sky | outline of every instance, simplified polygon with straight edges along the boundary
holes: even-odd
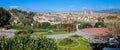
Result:
[[[6,9],[10,9],[14,8],[24,10],[37,12],[44,11],[73,11],[88,10],[97,10],[110,9],[114,8],[115,9],[120,9],[120,0],[0,0],[0,7],[4,7]]]

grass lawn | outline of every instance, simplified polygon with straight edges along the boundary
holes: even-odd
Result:
[[[51,33],[45,32],[35,32],[31,35],[42,35],[40,34],[45,35],[49,35],[60,34],[64,34],[75,33],[75,31],[71,31],[73,32],[55,32]]]
[[[58,50],[90,50],[88,46],[88,43],[82,39],[80,38],[71,38],[71,39],[76,41],[80,44],[72,47],[68,47],[68,48],[62,46],[62,48],[59,44],[59,42],[63,39],[57,39],[56,41],[59,48]]]

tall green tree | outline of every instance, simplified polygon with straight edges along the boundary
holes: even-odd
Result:
[[[9,20],[11,17],[10,13],[6,10],[4,8],[0,7],[0,27],[5,25]]]
[[[102,22],[98,22],[96,23],[95,23],[94,27],[97,28],[103,27],[103,28],[107,26]]]
[[[41,24],[41,28],[45,29],[48,28],[51,24],[48,22],[44,22],[42,23]]]
[[[84,23],[82,26],[82,28],[92,28],[92,25],[89,23]]]

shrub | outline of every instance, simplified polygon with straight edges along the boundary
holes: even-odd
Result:
[[[102,22],[99,22],[95,23],[95,27],[94,25],[95,28],[106,27],[104,23]]]
[[[34,33],[33,29],[29,28],[28,30],[27,28],[27,33],[31,34]]]
[[[93,26],[89,23],[84,23],[82,26],[82,28],[91,28]]]
[[[53,30],[49,30],[48,33],[53,33]]]
[[[73,35],[70,37],[81,38],[83,37],[76,34],[74,35]]]
[[[68,26],[66,29],[67,32],[71,32],[71,27]]]
[[[26,30],[22,30],[21,34],[22,33],[23,34],[27,34]]]
[[[41,24],[41,28],[45,29],[48,28],[51,24],[48,22],[44,22],[42,23]]]
[[[62,39],[59,44],[59,45],[63,46],[71,44],[74,42],[73,40],[69,38],[64,38],[66,39]]]
[[[8,30],[9,29],[7,25],[5,25],[4,28],[4,30]]]
[[[21,31],[17,31],[16,30],[15,35],[21,34]]]
[[[47,29],[40,29],[40,32],[47,32],[49,30]]]
[[[27,35],[28,36],[24,35],[26,36],[16,36],[13,38],[6,38],[4,37],[0,38],[0,50],[57,50],[57,46],[54,40],[53,39],[49,39],[44,37],[33,38]]]

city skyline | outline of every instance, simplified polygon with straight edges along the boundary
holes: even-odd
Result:
[[[120,0],[18,0],[20,1],[16,0],[8,0],[10,1],[6,0],[1,0],[0,3],[0,7],[3,7],[7,9],[15,8],[23,10],[31,11],[35,12],[46,11],[73,11],[71,10],[75,11],[88,10],[92,10],[90,9],[95,10],[112,9],[120,9],[119,5],[120,5],[120,4],[119,4]]]

